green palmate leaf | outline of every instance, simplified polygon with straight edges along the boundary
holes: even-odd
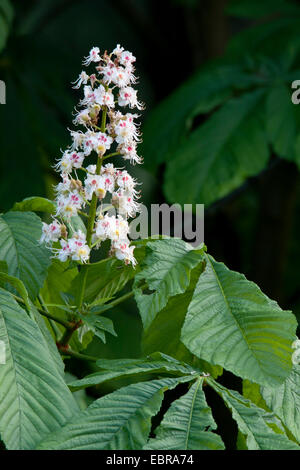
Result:
[[[298,112],[297,106],[294,105],[291,100],[291,92],[283,82],[275,85],[268,91],[266,111],[266,127],[269,139],[274,149],[275,153],[282,157],[292,160],[294,157],[294,147],[296,135],[299,133],[299,127],[297,130],[297,123],[294,115]]]
[[[43,197],[39,197],[35,196],[36,197],[29,197],[20,202],[16,202],[11,210],[16,211],[23,211],[44,212],[49,213],[51,214],[55,212],[56,208],[54,202],[48,199]]]
[[[186,290],[190,282],[190,274],[192,269],[200,263],[202,250],[193,250],[191,246],[179,239],[169,239],[167,240],[162,240],[158,243],[148,243],[147,247],[151,250],[149,255],[145,259],[145,267],[135,278],[135,296],[143,323],[144,329],[148,329],[158,313],[166,306],[169,298],[182,293]],[[144,294],[138,286],[142,281],[146,281],[148,288],[155,291],[150,294]]]
[[[12,5],[10,1],[11,0],[0,0],[0,52],[5,47],[6,43],[10,30],[14,14],[13,6]]]
[[[243,397],[237,392],[226,388],[212,380],[207,381],[212,387],[223,399],[227,407],[231,410],[233,419],[237,422],[238,427],[240,431],[246,438],[246,445],[249,450],[300,450],[300,447],[288,439],[283,430],[280,422],[274,415],[258,407]]]
[[[287,55],[291,50],[298,46],[297,39],[297,30],[299,30],[299,8],[298,6],[296,14],[286,15],[280,15],[276,20],[265,22],[259,22],[252,27],[243,29],[238,35],[234,35],[229,42],[227,49],[227,55],[233,60],[238,60],[245,57],[245,50],[250,55],[268,57],[275,57],[277,64],[281,60],[283,55]]]
[[[0,259],[6,261],[8,266],[8,274],[18,278],[23,282],[31,299],[35,299],[46,277],[48,268],[50,264],[50,251],[45,247],[39,244],[39,240],[41,236],[41,230],[42,226],[41,221],[36,215],[30,212],[23,213],[21,212],[9,212],[0,216]]]
[[[192,124],[192,119],[195,115],[200,114],[207,113],[226,100],[232,93],[232,88],[242,89],[254,83],[259,82],[259,77],[244,72],[241,66],[224,64],[220,62],[214,62],[196,74],[165,100],[151,113],[143,129],[143,140],[142,153],[145,158],[145,163],[151,162],[151,169],[159,164],[172,159],[180,144],[183,138]]]
[[[30,311],[34,319],[38,326],[40,331],[44,338],[49,353],[53,360],[53,364],[57,367],[58,372],[63,378],[65,375],[65,366],[56,344],[47,326],[47,319],[41,315],[34,305],[30,301]]]
[[[108,381],[126,376],[141,380],[145,376],[148,380],[150,375],[167,375],[184,376],[195,373],[194,369],[188,365],[179,362],[174,359],[162,354],[157,353],[146,358],[138,359],[126,359],[108,360],[102,359],[97,362],[97,364],[102,370],[89,375],[82,379],[69,383],[69,387],[73,391],[101,384]]]
[[[14,277],[0,271],[0,283],[7,283],[16,289],[16,290],[21,296],[28,310],[30,310],[29,300],[28,293],[23,283],[20,279]]]
[[[186,203],[195,203],[200,201],[205,204],[209,204],[222,197],[242,184],[246,178],[255,174],[262,170],[268,161],[269,153],[263,123],[261,109],[265,90],[258,90],[233,99],[228,102],[219,110],[214,113],[204,124],[194,131],[182,145],[174,153],[167,169],[164,188],[168,199],[173,202]]]
[[[292,313],[282,311],[276,302],[271,300],[261,292],[257,285],[249,281],[241,274],[229,270],[224,264],[216,262],[211,256],[205,255],[207,264],[204,272],[200,277],[190,304],[182,331],[182,341],[189,350],[198,357],[211,363],[220,365],[238,375],[244,378],[263,385],[276,386],[284,381],[290,372],[292,367],[291,357],[292,353],[291,345],[295,336],[296,320]]]
[[[174,388],[178,383],[191,380],[189,376],[175,379],[170,378],[129,385],[118,390],[97,400],[84,411],[78,414],[66,425],[62,427],[60,431],[52,433],[39,445],[39,449],[101,450],[130,450],[141,449],[145,444],[151,429],[151,418],[159,411],[165,391]]]
[[[202,387],[203,383],[203,378],[199,378],[185,395],[173,402],[164,417],[159,427],[155,431],[156,439],[151,439],[143,449],[152,450],[220,450],[224,449],[224,445],[220,436],[212,432],[217,427],[212,415],[211,410],[208,406],[205,397]]]
[[[261,387],[261,394],[267,405],[282,421],[288,430],[292,433],[296,440],[300,443],[300,365],[294,365],[291,373],[287,378],[284,383],[275,389],[273,389],[267,386]]]
[[[181,360],[189,362],[193,360],[192,354],[188,350],[181,341],[180,334],[183,323],[197,283],[200,275],[203,270],[203,263],[200,263],[197,267],[192,270],[190,284],[184,293],[170,298],[165,308],[159,312],[147,331],[144,331],[142,341],[142,347],[144,354],[150,354],[156,351],[160,351]]]
[[[49,433],[61,427],[78,409],[64,381],[52,356],[49,352],[48,345],[38,326],[15,301],[10,293],[0,289],[0,340],[4,342],[6,354],[6,363],[0,366],[0,430],[3,441],[8,449],[33,449],[41,439]]]

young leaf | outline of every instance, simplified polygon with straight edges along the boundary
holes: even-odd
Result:
[[[190,278],[191,270],[197,266],[201,260],[202,250],[193,250],[191,246],[179,239],[169,239],[167,240],[162,240],[158,243],[153,243],[149,242],[147,246],[151,251],[149,255],[145,258],[146,267],[139,272],[135,278],[135,298],[138,305],[144,328],[146,330],[148,329],[158,313],[166,306],[169,298],[182,293],[186,290],[190,282]],[[148,294],[144,294],[138,286],[142,281],[146,281],[149,288],[155,292]]]
[[[296,319],[291,313],[282,311],[276,302],[271,300],[261,292],[257,285],[249,281],[241,274],[231,271],[222,263],[216,262],[211,256],[205,255],[207,264],[204,272],[200,277],[190,304],[182,331],[182,341],[189,350],[198,357],[211,363],[220,365],[241,377],[262,385],[276,386],[283,382],[291,371],[292,365],[291,359],[292,351],[291,346],[295,336]]]
[[[87,325],[89,329],[105,343],[105,332],[107,332],[113,335],[113,336],[117,336],[116,332],[115,332],[112,320],[108,318],[90,313],[91,314],[79,315],[79,316],[83,322]]]
[[[271,413],[269,413],[255,405],[235,391],[227,389],[209,378],[208,382],[212,387],[222,398],[229,409],[231,410],[233,419],[237,422],[238,427],[241,432],[246,438],[246,442],[248,450],[300,450],[300,447],[293,442],[289,440],[281,429],[281,425],[278,419]]]
[[[107,298],[112,297],[123,288],[135,273],[134,269],[130,266],[125,266],[121,262],[114,258],[111,258],[103,262],[91,264],[88,268],[87,280],[84,301],[90,303],[93,301],[97,301],[103,298]],[[82,280],[82,275],[80,272],[72,283],[72,292],[77,293]]]
[[[41,439],[49,433],[59,428],[79,410],[61,375],[53,358],[49,353],[48,347],[44,337],[40,331],[38,326],[17,303],[9,292],[0,289],[0,340],[4,342],[6,353],[6,363],[0,366],[0,381],[1,385],[0,398],[0,430],[3,441],[8,449],[33,449]]]
[[[38,449],[57,450],[61,449],[80,450],[133,450],[142,449],[145,444],[151,429],[151,419],[160,409],[165,391],[173,388],[181,382],[190,381],[191,377],[169,378],[134,384],[122,388],[97,400],[84,411],[78,414],[58,431],[51,434],[39,444]]]
[[[39,240],[41,236],[42,223],[39,217],[30,212],[23,213],[21,212],[9,212],[0,216],[0,259],[5,260],[8,265],[8,274],[18,278],[23,282],[31,299],[35,299],[46,277],[48,268],[50,264],[50,252],[45,246],[39,245]]]
[[[66,317],[64,311],[65,307],[67,307],[62,296],[64,293],[68,293],[71,287],[71,283],[76,276],[78,272],[76,268],[66,269],[66,263],[63,263],[58,260],[53,259],[43,286],[41,290],[41,295],[46,305],[50,304],[49,305],[49,311],[57,316],[65,319]],[[55,305],[58,305],[62,307],[56,307]]]
[[[143,449],[152,450],[220,450],[224,449],[224,445],[220,436],[212,432],[217,427],[212,415],[211,410],[208,406],[205,397],[202,387],[203,383],[203,378],[199,378],[186,394],[172,403],[158,428],[155,430],[156,438],[150,440]]]

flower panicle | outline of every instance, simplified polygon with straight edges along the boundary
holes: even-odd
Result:
[[[92,247],[98,248],[104,240],[111,240],[110,255],[122,260],[127,264],[135,265],[136,261],[133,254],[134,247],[130,245],[128,218],[135,217],[141,208],[137,200],[140,192],[136,190],[137,182],[127,171],[110,163],[102,165],[104,155],[108,159],[111,154],[105,155],[109,151],[112,155],[134,164],[140,164],[143,158],[137,154],[137,147],[142,138],[136,120],[139,116],[130,110],[142,110],[145,106],[137,99],[137,92],[132,86],[137,83],[134,64],[136,60],[132,53],[126,50],[118,44],[109,55],[106,50],[102,56],[98,47],[93,47],[82,63],[87,67],[96,64],[95,70],[90,74],[84,69],[73,83],[73,89],[83,89],[83,96],[75,110],[73,124],[81,127],[80,131],[70,129],[71,143],[54,165],[55,170],[60,174],[61,180],[55,188],[56,200],[56,212],[50,224],[43,223],[41,241],[50,247],[55,257],[62,261],[70,259],[85,263],[89,261]],[[97,203],[96,215],[90,239],[80,230],[68,234],[66,226],[70,225],[71,218],[80,214],[90,216],[82,212],[96,199]],[[106,214],[103,203],[106,199],[115,210],[117,215]],[[96,157],[96,162],[101,158],[101,167],[89,162],[92,156]],[[81,180],[76,173],[80,172]]]

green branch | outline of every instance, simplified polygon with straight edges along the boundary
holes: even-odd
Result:
[[[67,329],[70,329],[70,324],[69,322],[62,319],[36,306],[34,306],[40,314],[62,325]],[[17,300],[17,302],[24,304],[22,305],[25,305],[25,301],[21,298],[13,294],[12,293],[13,297]]]

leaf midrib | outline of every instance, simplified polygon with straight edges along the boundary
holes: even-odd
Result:
[[[194,408],[195,402],[199,388],[203,381],[202,377],[201,379],[200,377],[197,382],[197,384],[194,395],[193,394],[192,404],[190,410],[188,422],[186,439],[185,441],[185,445],[184,449],[187,450],[188,448],[188,442],[191,428],[191,424]]]
[[[227,299],[223,288],[219,280],[219,278],[210,259],[210,258],[207,254],[203,255],[205,256],[210,265],[213,272],[218,285],[225,303],[230,314],[238,328],[244,341],[249,350],[252,352],[252,356],[253,356],[263,374],[264,375],[265,375],[264,370],[261,363],[254,352],[254,351],[248,341],[246,336],[243,331],[243,330],[237,320]]]

